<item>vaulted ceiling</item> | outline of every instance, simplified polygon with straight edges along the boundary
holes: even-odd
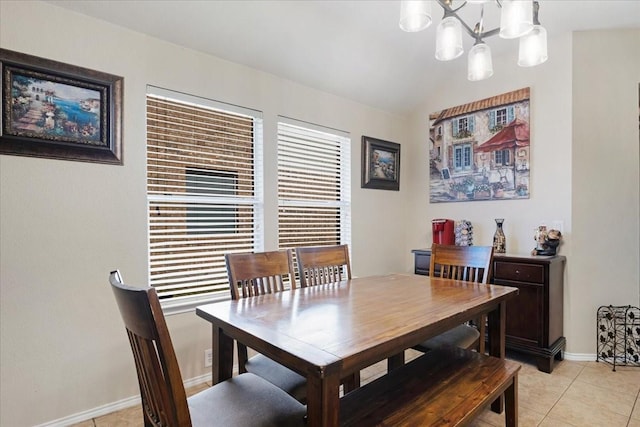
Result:
[[[168,1],[103,1],[51,0],[50,3],[94,17],[168,41],[273,74],[312,87],[382,109],[402,113],[413,109],[456,67],[466,67],[466,55],[445,64],[434,59],[436,27],[441,18],[440,8],[434,6],[434,22],[427,30],[416,33],[405,33],[398,28],[399,1],[330,0],[284,1]],[[640,28],[640,0],[614,1],[540,0],[540,20],[551,38],[565,32],[594,29]],[[495,55],[511,55],[516,62],[518,45],[517,40],[503,40],[496,36],[487,40]],[[499,23],[499,9],[492,3],[485,6],[485,29],[497,27]],[[470,26],[480,19],[480,5],[469,4],[462,12]],[[472,39],[465,35],[465,52],[472,46]],[[463,3],[455,0],[454,5]]]

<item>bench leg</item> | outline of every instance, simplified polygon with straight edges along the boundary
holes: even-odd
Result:
[[[506,389],[504,394],[505,398],[505,423],[506,427],[518,427],[518,378],[517,373],[513,378],[512,384]]]

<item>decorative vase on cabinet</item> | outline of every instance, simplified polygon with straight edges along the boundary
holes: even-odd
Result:
[[[504,219],[495,219],[495,221],[497,226],[496,231],[494,235],[493,242],[494,253],[501,254],[506,253],[506,238],[504,234],[503,227]]]

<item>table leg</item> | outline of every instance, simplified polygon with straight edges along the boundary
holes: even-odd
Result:
[[[223,330],[215,325],[213,325],[212,340],[213,345],[212,354],[212,364],[213,384],[219,383],[232,377],[233,367],[233,339],[225,334]]]
[[[506,320],[506,303],[502,301],[497,308],[488,313],[488,330],[489,354],[492,356],[504,359],[505,357],[505,342]],[[504,406],[504,395],[502,395],[494,401],[491,406],[492,410],[497,413],[502,413]]]
[[[337,371],[335,374],[327,375],[323,378],[315,375],[311,375],[307,377],[307,426],[312,427],[333,427],[339,425],[339,410],[340,406],[339,399],[339,392],[340,380]]]

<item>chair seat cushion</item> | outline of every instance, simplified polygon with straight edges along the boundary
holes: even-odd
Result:
[[[245,365],[247,371],[267,380],[286,392],[300,402],[306,402],[306,378],[300,375],[286,367],[261,354],[258,354],[248,359]]]
[[[250,373],[245,373],[213,386],[188,398],[188,403],[193,427],[206,426],[244,427],[249,426],[261,427],[305,426],[306,407],[297,401],[282,390],[265,380]]]
[[[421,343],[417,346],[415,348],[422,351],[432,350],[446,346],[454,346],[469,350],[477,341],[480,336],[479,331],[474,327],[464,324],[466,325],[460,325],[441,334]]]

